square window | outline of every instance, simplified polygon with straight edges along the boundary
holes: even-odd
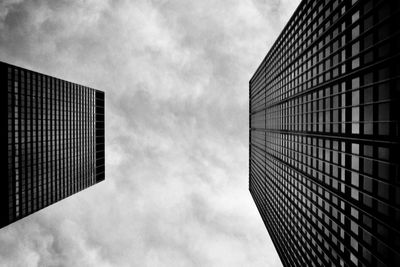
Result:
[[[379,70],[379,75],[378,75],[380,80],[387,79],[390,77],[390,72],[389,68],[384,68]]]
[[[363,84],[366,85],[372,83],[373,83],[373,73],[368,73],[363,76],[363,81],[364,79]]]
[[[379,123],[378,126],[378,134],[381,135],[389,135],[389,123]]]
[[[364,134],[373,134],[373,124],[371,123],[364,123]]]
[[[378,155],[379,159],[388,160],[389,160],[389,149],[385,147],[379,147],[378,150]]]

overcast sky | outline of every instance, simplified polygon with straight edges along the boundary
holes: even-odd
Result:
[[[0,0],[0,60],[43,73],[105,91],[106,95],[106,180],[0,230],[0,266],[260,266],[280,266],[279,259],[248,190],[248,82],[298,4],[300,0],[204,0],[198,1],[130,0]]]

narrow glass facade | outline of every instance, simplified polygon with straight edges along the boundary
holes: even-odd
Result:
[[[7,172],[3,169],[3,176],[0,183],[1,199],[0,207],[1,227],[11,223],[103,180],[105,176],[104,167],[104,92],[100,91],[28,70],[0,62],[1,106],[1,122],[2,126],[1,145],[2,160],[7,167]]]
[[[400,1],[357,0],[303,0],[250,81],[250,132],[249,189],[284,266],[400,266],[400,140],[399,136],[400,92]]]

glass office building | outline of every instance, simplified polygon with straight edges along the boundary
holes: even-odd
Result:
[[[4,63],[0,62],[0,102],[1,133],[2,177],[0,181],[0,227],[7,225],[105,179],[104,121],[104,92]]]
[[[303,0],[266,56],[250,81],[250,130],[249,189],[284,266],[400,266],[400,141],[399,137],[400,91],[400,1],[372,0]]]

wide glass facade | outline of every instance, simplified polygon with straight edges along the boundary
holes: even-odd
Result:
[[[342,0],[310,1],[303,0],[250,81],[250,173],[249,188],[284,266],[400,266],[400,141],[399,137],[400,95],[400,1],[354,0]]]
[[[2,137],[3,153],[7,151],[4,160],[7,164],[8,168],[1,184],[1,226],[6,225],[99,182],[104,180],[104,93],[100,91],[4,63],[0,63],[2,100],[7,109],[6,113],[2,115],[3,132]]]

